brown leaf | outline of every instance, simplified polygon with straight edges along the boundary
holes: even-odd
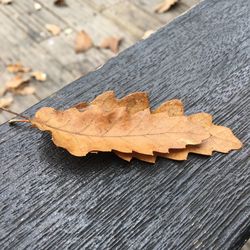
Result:
[[[104,112],[110,112],[120,107],[125,107],[127,112],[130,114],[134,114],[140,111],[142,111],[148,108],[149,108],[149,102],[147,94],[144,92],[137,92],[130,94],[126,96],[121,99],[117,99],[113,91],[108,91],[98,96],[89,104],[94,105],[95,105],[102,108]]]
[[[120,158],[130,161],[133,157],[147,162],[154,163],[157,156],[173,159],[182,160],[187,158],[188,153],[192,152],[207,155],[211,155],[213,151],[217,151],[226,153],[233,149],[239,149],[242,145],[240,141],[234,136],[230,129],[213,124],[211,115],[204,113],[195,114],[188,117],[184,116],[183,107],[181,100],[171,100],[166,102],[159,106],[156,110],[152,111],[148,108],[149,104],[147,94],[142,92],[133,93],[118,100],[112,91],[108,91],[98,96],[90,103],[83,102],[65,111],[58,111],[52,108],[43,108],[38,111],[33,119],[27,120],[41,130],[51,132],[54,143],[58,146],[64,148],[74,155],[79,156],[83,156],[90,152],[95,154],[99,151],[112,151],[117,154]]]
[[[114,150],[112,151],[120,158],[128,162],[130,162],[131,161],[133,157],[133,153],[125,153]]]
[[[36,89],[34,87],[30,86],[24,86],[26,87],[16,89],[14,92],[15,94],[22,95],[31,95],[35,93],[36,91]]]
[[[168,116],[183,116],[184,114],[184,108],[183,104],[180,100],[176,99],[172,99],[172,100],[167,101],[161,104],[157,109],[152,111],[152,113],[159,113],[164,112],[168,114]]]
[[[121,38],[113,37],[114,36],[109,36],[102,40],[102,41],[99,47],[102,48],[106,49],[110,49],[113,53],[117,53],[119,50],[119,46],[122,40]]]
[[[189,145],[184,149],[170,149],[170,153],[164,154],[160,153],[156,153],[153,155],[137,154],[139,153],[133,152],[132,154],[115,151],[115,154],[124,160],[129,161],[134,158],[151,163],[155,162],[157,156],[177,160],[186,160],[189,153],[193,153],[207,155],[212,155],[212,152],[215,151],[224,153],[228,153],[229,151],[234,149],[238,149],[242,147],[242,143],[234,136],[230,129],[212,124],[212,116],[208,114],[204,113],[200,113],[189,116],[188,119],[192,122],[203,126],[210,134],[212,136],[205,140],[199,145]],[[182,102],[179,100],[170,100],[160,105],[153,113],[165,112],[169,116],[184,116],[184,110]]]
[[[18,75],[14,77],[9,81],[5,84],[5,90],[13,90],[19,87],[24,83],[28,82],[30,80],[30,76],[20,75]]]
[[[96,106],[97,106],[100,108],[102,108],[103,112],[109,112],[115,109],[116,108],[126,106],[124,103],[124,101],[119,100],[121,99],[116,99],[115,95],[113,91],[106,91],[99,95],[91,102],[90,103],[84,102],[79,103],[73,106],[73,107],[78,109],[78,110],[82,112],[87,110],[85,109],[90,109]],[[137,96],[138,92],[132,94],[130,95],[138,97]],[[127,96],[122,99],[125,100],[129,97]],[[123,102],[122,103],[122,104],[119,103]],[[148,107],[149,106],[145,107],[148,108]]]
[[[35,78],[36,80],[41,81],[46,81],[47,77],[46,73],[45,73],[41,71],[33,71],[31,74],[31,76]]]
[[[62,29],[58,26],[53,24],[46,24],[45,26],[48,31],[54,36],[58,36],[60,34],[61,30]]]
[[[55,5],[59,7],[66,7],[67,5],[66,1],[64,0],[56,0],[54,1],[54,5]]]
[[[156,109],[150,112],[154,113],[158,113],[163,112],[167,115],[170,116],[183,116],[184,114],[184,109],[183,105],[181,101],[177,99],[172,99],[174,100],[170,100],[163,103]],[[131,161],[133,157],[143,161],[151,163],[155,163],[157,155],[158,154],[151,155],[139,154],[135,152],[132,152],[132,154],[119,152],[116,151],[115,154],[121,158],[127,161]]]
[[[129,153],[125,153],[117,151],[114,151],[115,154],[122,159],[129,162],[134,158],[138,159],[145,162],[151,163],[155,163],[156,159],[157,158],[155,154],[153,155],[148,155],[135,152]]]
[[[128,113],[133,114],[137,112],[142,111],[149,108],[149,101],[147,93],[143,92],[138,92],[132,93],[126,96],[121,99],[117,99],[113,91],[107,91],[98,96],[90,103],[83,102],[78,104],[73,107],[77,108],[80,111],[86,111],[86,109],[92,108],[95,106],[99,106],[97,107],[102,108],[103,112],[110,112],[120,107],[125,107],[128,112]],[[127,161],[131,161],[132,157],[136,157],[134,152],[133,155],[129,153],[123,153],[114,150],[113,152],[118,156],[123,159]],[[149,156],[145,156],[145,159],[151,158]]]
[[[5,108],[9,107],[12,103],[13,102],[13,98],[9,96],[10,97],[4,97],[0,98],[0,108]]]
[[[53,141],[57,146],[64,148],[74,155],[79,156],[83,156],[92,151],[110,151],[115,150],[127,153],[137,152],[142,154],[153,155],[153,152],[167,153],[170,148],[183,148],[188,144],[198,144],[210,136],[201,126],[191,123],[185,116],[174,117],[170,117],[164,113],[151,114],[150,110],[146,109],[133,114],[129,114],[126,108],[122,107],[110,112],[105,112],[96,105],[96,108],[88,109],[82,113],[74,107],[64,111],[58,111],[52,108],[43,108],[39,110],[31,121],[33,125],[44,131],[50,131],[52,135]]]
[[[7,71],[12,73],[16,73],[20,72],[21,73],[26,73],[31,71],[31,68],[23,66],[21,63],[17,63],[15,64],[11,64],[7,65]]]
[[[228,153],[230,150],[234,150],[242,148],[242,143],[236,138],[230,129],[222,126],[214,125],[212,122],[212,116],[206,113],[200,113],[191,115],[187,118],[192,122],[198,124],[204,127],[211,136],[198,145],[187,145],[187,147],[183,149],[170,149],[170,153],[155,153],[154,156],[135,153],[130,154],[120,153],[122,152],[116,153],[119,157],[129,162],[133,157],[147,162],[154,163],[157,156],[175,160],[186,160],[189,153],[193,153],[205,155],[212,155],[213,151],[224,153]],[[169,116],[179,115],[183,115],[183,107],[178,100],[172,100],[161,105],[155,112],[167,112]]]
[[[75,52],[78,53],[84,52],[90,49],[93,45],[93,43],[91,38],[85,31],[81,31],[77,33],[75,41]]]
[[[78,111],[82,112],[89,108],[89,103],[84,102],[80,102],[82,103],[75,104],[73,107],[77,109],[78,109]]]
[[[103,93],[98,96],[90,103],[89,104],[84,102],[78,104],[73,107],[77,108],[80,111],[84,111],[87,109],[97,106],[102,109],[103,112],[110,112],[120,107],[125,107],[127,112],[130,114],[133,114],[139,111],[149,108],[149,102],[147,94],[144,92],[137,92],[130,94],[126,96],[121,99],[117,99],[113,91],[108,91]]]
[[[205,155],[211,155],[215,151],[223,153],[227,153],[232,150],[240,149],[242,147],[242,143],[237,139],[229,128],[221,126],[215,125],[212,122],[212,116],[206,113],[200,113],[191,115],[187,118],[193,123],[202,125],[210,134],[210,137],[202,142],[200,145],[192,146],[194,145],[188,145],[185,149],[179,150],[173,150],[165,157],[176,160],[186,160],[189,153],[193,153]]]
[[[167,11],[174,5],[179,1],[177,0],[164,0],[163,2],[156,6],[155,11],[157,13],[163,13]]]

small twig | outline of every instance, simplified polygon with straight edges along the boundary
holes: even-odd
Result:
[[[0,106],[0,110],[4,111],[9,113],[20,117],[24,119],[12,119],[8,122],[11,124],[17,122],[24,122],[29,123],[31,122],[29,117],[25,116],[24,116],[13,111],[9,110],[5,108],[1,108]]]

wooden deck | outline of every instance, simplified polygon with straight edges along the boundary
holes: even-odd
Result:
[[[43,71],[48,75],[48,79],[42,83],[32,81],[31,85],[35,86],[37,90],[36,94],[27,96],[14,96],[14,102],[10,108],[17,112],[21,112],[76,79],[99,67],[114,55],[112,52],[93,48],[82,54],[76,54],[74,51],[74,39],[77,31],[84,30],[93,38],[95,44],[98,45],[102,38],[111,35],[119,36],[123,38],[120,51],[132,45],[142,38],[145,31],[150,30],[156,30],[165,24],[169,22],[199,2],[199,0],[182,0],[168,12],[163,14],[158,14],[154,13],[154,7],[162,0],[138,0],[134,1],[106,0],[66,0],[68,7],[55,7],[52,0],[13,0],[12,5],[0,5],[0,37],[1,41],[0,66],[0,89],[4,87],[5,82],[12,76],[6,72],[6,64],[20,62],[33,69]],[[59,36],[53,36],[46,30],[45,25],[49,23],[56,24],[63,30]],[[2,112],[0,114],[0,125],[12,116]],[[34,6],[34,2],[38,3],[43,7],[39,10],[35,10]]]
[[[1,195],[0,215],[1,241],[1,249],[163,249],[238,249],[249,236],[250,228],[250,200],[249,135],[248,131],[250,102],[248,89],[250,72],[249,33],[250,6],[246,0],[204,0],[201,4],[162,29],[145,41],[138,43],[109,61],[105,66],[69,85],[25,112],[26,116],[33,115],[40,106],[52,106],[56,108],[66,108],[84,99],[88,101],[105,90],[113,89],[119,97],[135,91],[149,91],[151,103],[154,108],[167,98],[180,98],[185,104],[187,114],[200,111],[212,113],[216,123],[230,127],[245,145],[240,151],[230,153],[226,155],[216,154],[211,158],[194,155],[186,162],[168,161],[160,158],[154,166],[134,160],[130,165],[110,154],[92,155],[83,158],[71,156],[51,143],[51,136],[32,129],[25,125],[10,126],[6,124],[0,125],[1,179],[0,185]],[[23,23],[15,17],[15,11],[23,10],[28,1],[15,0],[18,4],[1,9],[2,25],[11,36],[3,35],[2,41],[14,45],[2,47],[3,65],[12,60],[21,60],[28,66],[46,71],[49,75],[49,80],[43,84],[38,93],[39,99],[46,95],[48,87],[59,88],[69,79],[95,68],[113,54],[108,52],[91,50],[81,56],[73,54],[72,39],[63,35],[52,39],[46,34],[42,39],[37,32],[44,25],[43,18],[54,23],[55,15],[50,14],[49,7],[45,15],[35,13],[33,18]],[[87,31],[99,41],[106,26],[96,27],[96,34],[90,25],[97,17],[102,19],[99,24],[105,24],[104,20],[112,20],[104,15],[112,11],[100,5],[100,13],[88,23],[82,23],[74,31],[86,26]],[[127,31],[125,23],[130,19],[123,17],[116,22],[136,41],[136,29],[143,31],[140,26],[147,23],[138,23],[136,17]],[[75,17],[88,10],[86,6],[81,13],[78,7],[74,7]],[[116,15],[122,17],[121,13],[115,11],[114,5],[112,19]],[[57,14],[57,18],[66,19],[66,14]],[[128,43],[129,36],[127,35],[122,48]],[[60,13],[67,12],[66,8],[60,9]],[[132,9],[138,6],[127,4]],[[90,69],[85,68],[90,60]],[[73,21],[71,27],[78,26]],[[29,104],[28,98],[22,98]],[[32,23],[36,16],[37,23]]]

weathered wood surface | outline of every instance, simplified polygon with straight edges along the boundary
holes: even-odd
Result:
[[[95,44],[98,45],[103,38],[110,35],[118,36],[124,38],[120,47],[121,51],[132,45],[137,41],[141,39],[144,32],[150,29],[157,29],[170,21],[200,1],[198,0],[183,0],[179,3],[167,13],[161,15],[154,13],[154,6],[158,4],[162,0],[147,0],[129,1],[111,0],[107,1],[101,0],[94,1],[84,0],[67,0],[68,7],[62,8],[54,6],[53,1],[49,0],[14,0],[11,5],[0,5],[0,39],[1,43],[0,54],[0,89],[3,87],[7,79],[12,76],[5,73],[6,64],[20,62],[36,70],[41,70],[47,73],[49,79],[42,84],[32,81],[32,85],[36,87],[37,93],[32,96],[15,96],[14,103],[10,108],[20,113],[40,100],[50,95],[72,81],[89,72],[94,70],[105,62],[114,55],[112,52],[105,50],[92,49],[83,54],[76,54],[74,51],[74,41],[76,32],[83,29],[90,34]],[[46,30],[45,25],[49,23],[57,25],[63,30],[59,36],[54,37]],[[0,112],[0,124],[13,116]],[[34,9],[34,2],[40,3],[42,8],[38,11]],[[71,29],[72,33],[66,35],[65,30]]]
[[[38,108],[45,105],[61,108],[65,108],[82,100],[90,100],[103,91],[113,89],[120,97],[133,91],[148,91],[154,107],[167,98],[181,98],[186,106],[187,113],[205,111],[214,114],[215,122],[229,126],[244,143],[244,147],[241,151],[233,152],[227,155],[217,154],[210,158],[193,155],[187,162],[176,162],[160,158],[154,166],[134,160],[129,164],[110,154],[90,155],[85,158],[72,157],[65,151],[54,146],[48,135],[22,125],[11,127],[7,124],[0,126],[1,178],[0,191],[1,195],[0,238],[1,249],[173,249],[239,249],[250,234],[250,203],[249,124],[250,96],[249,86],[250,78],[250,1],[240,0],[206,0],[196,7],[147,39],[126,50],[106,63],[102,68],[83,77],[26,111],[25,115],[33,115]]]

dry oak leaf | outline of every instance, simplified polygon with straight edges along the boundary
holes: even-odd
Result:
[[[181,101],[177,99],[172,99],[174,100],[170,100],[163,103],[156,109],[151,111],[151,113],[157,113],[164,112],[166,115],[171,116],[184,116],[184,109],[183,105]],[[154,155],[150,155],[140,154],[136,152],[132,152],[132,154],[115,151],[115,154],[124,160],[129,161],[131,161],[133,157],[143,161],[151,163],[155,163],[157,155],[157,153],[154,153]],[[144,109],[142,106],[142,110]]]
[[[46,24],[45,27],[53,36],[58,36],[60,34],[61,30],[62,29],[58,26],[53,24]]]
[[[117,99],[113,91],[107,91],[100,95],[95,98],[90,104],[86,103],[81,103],[75,106],[77,108],[81,110],[85,110],[90,107],[94,105],[98,105],[98,107],[102,108],[103,112],[109,112],[119,107],[126,107],[126,109],[131,115],[137,112],[142,111],[149,108],[149,101],[147,93],[143,92],[136,92],[124,97],[121,99]],[[184,110],[182,102],[179,100],[175,99],[173,100],[167,101],[161,104],[156,110],[152,111],[152,113],[163,112],[163,111],[170,116],[177,116],[184,115]],[[129,162],[133,157],[147,162],[154,163],[156,159],[156,156],[139,154],[135,152],[131,153],[124,153],[117,151],[113,150],[114,153],[121,158]]]
[[[21,63],[14,63],[16,64],[11,64],[7,65],[7,71],[11,73],[26,73],[31,71],[31,68],[23,66]]]
[[[0,98],[0,108],[6,108],[10,106],[13,102],[13,98],[10,96],[8,97],[4,97]]]
[[[157,156],[179,160],[185,160],[189,152],[211,155],[213,151],[217,151],[226,153],[233,149],[239,149],[242,145],[240,141],[234,136],[230,129],[213,124],[211,115],[204,113],[200,113],[185,117],[183,105],[180,100],[170,100],[160,105],[156,110],[150,111],[148,98],[146,93],[140,92],[134,93],[117,100],[113,91],[108,91],[96,97],[91,103],[81,103],[65,111],[57,111],[51,108],[43,108],[36,113],[35,118],[26,120],[42,130],[52,132],[52,136],[55,144],[68,150],[71,154],[79,156],[85,155],[89,152],[95,153],[99,151],[112,151],[118,155],[122,159],[129,161],[134,157],[144,161],[154,163]],[[203,140],[195,145],[187,145],[193,140],[197,140],[197,129],[193,128],[188,131],[180,131],[184,134],[189,134],[188,138],[184,137],[179,137],[180,129],[186,128],[187,125],[183,123],[183,119],[189,121],[188,126],[197,124],[197,128],[205,128],[202,132],[207,131],[207,138]],[[185,138],[184,146],[178,145],[179,149],[175,146],[170,144],[177,138],[177,144],[180,138]],[[169,137],[166,137],[164,127],[169,125],[174,120],[180,120],[166,130]],[[159,134],[150,134],[155,131],[160,130],[160,138],[158,138]],[[157,123],[154,124],[156,116],[161,116]],[[146,135],[147,139],[145,142],[141,137]],[[171,131],[177,127],[178,132]],[[148,130],[153,123],[153,129]],[[153,136],[152,141],[148,139]],[[163,126],[158,125],[163,122]],[[175,133],[177,134],[171,138]]]
[[[30,86],[26,86],[22,88],[17,88],[14,92],[15,94],[20,95],[31,95],[35,93],[36,91],[35,87]]]
[[[66,7],[67,5],[66,1],[64,0],[56,0],[54,1],[54,5],[55,5],[59,7]]]
[[[84,31],[81,31],[77,33],[75,41],[75,52],[78,53],[84,52],[88,50],[93,46],[93,42],[90,36]]]
[[[98,96],[90,103],[83,102],[78,104],[73,107],[77,108],[80,111],[84,111],[87,109],[93,108],[93,107],[97,106],[102,109],[103,112],[110,112],[120,107],[125,107],[127,111],[129,114],[133,114],[137,112],[142,111],[149,108],[149,101],[147,93],[143,92],[138,92],[132,93],[126,96],[121,99],[117,99],[115,95],[114,91],[108,91],[103,93]],[[129,161],[134,157],[135,157],[139,159],[141,155],[137,154],[140,156],[136,157],[134,152],[133,155],[129,153],[124,153],[114,150],[112,151],[119,157],[127,161]],[[150,162],[152,162],[151,158],[153,157],[151,156],[144,155],[144,161],[146,158],[146,160],[150,158]],[[170,106],[172,111],[173,107],[174,100],[172,100]],[[167,106],[164,104],[160,105],[163,106]],[[177,102],[179,103],[178,99]]]
[[[84,102],[76,105],[74,107],[81,111],[85,111],[87,108],[91,108],[97,105],[104,112],[109,112],[119,107],[125,107],[127,111],[131,114],[144,110],[149,108],[149,101],[147,93],[143,92],[137,92],[130,94],[126,96],[121,99],[117,99],[113,91],[107,91],[98,96],[89,104]],[[175,99],[173,100],[167,101],[161,104],[156,110],[152,111],[152,113],[164,112],[169,116],[179,116],[184,115],[184,110],[182,102],[179,100]],[[113,150],[114,153],[119,157],[129,162],[133,157],[147,162],[154,163],[156,159],[156,155],[149,155],[139,154],[135,152],[131,153],[124,153],[117,151]]]
[[[145,109],[149,108],[149,101],[147,93],[143,92],[138,92],[132,93],[126,96],[121,99],[117,99],[115,95],[114,91],[106,91],[95,98],[91,103],[81,102],[74,106],[76,108],[80,111],[84,111],[87,109],[93,108],[93,107],[97,106],[102,109],[103,112],[110,112],[117,108],[121,107],[125,107],[127,111],[129,114],[133,114],[139,111],[145,110]],[[113,150],[114,153],[121,158],[125,160],[130,161],[132,158],[132,154],[126,153],[122,153],[118,151]]]
[[[122,40],[122,38],[114,37],[115,36],[110,36],[105,38],[104,38],[101,43],[99,47],[102,48],[106,49],[110,49],[113,53],[117,53],[119,50],[119,46]]]
[[[169,100],[163,103],[158,107],[154,110],[152,110],[152,113],[159,113],[163,112],[167,114],[169,116],[184,116],[184,107],[182,101],[181,101],[177,99],[171,99],[173,100]]]
[[[202,126],[210,133],[210,137],[198,145],[187,145],[187,147],[183,149],[170,149],[170,153],[164,153],[164,154],[156,152],[154,156],[135,153],[129,154],[122,153],[120,152],[116,153],[119,157],[129,162],[133,157],[146,162],[154,163],[157,156],[175,160],[186,160],[189,153],[194,153],[203,155],[207,155],[211,156],[214,151],[223,153],[227,153],[232,150],[240,149],[242,147],[242,143],[237,139],[229,128],[221,126],[215,125],[212,122],[212,116],[206,113],[198,113],[198,114],[189,115],[188,119],[192,122],[198,124]],[[154,112],[167,112],[171,116],[180,115],[184,115],[183,111],[183,107],[181,103],[175,102],[171,104],[171,101],[163,104]]]
[[[47,77],[47,74],[41,71],[33,71],[31,74],[31,76],[35,78],[36,80],[41,81],[46,81]]]
[[[24,83],[28,82],[30,80],[30,76],[18,75],[14,77],[8,81],[5,85],[5,90],[14,90],[21,86]]]
[[[71,108],[64,111],[58,111],[52,108],[41,108],[31,120],[32,124],[41,130],[51,132],[53,141],[58,146],[64,148],[69,151],[72,155],[79,156],[84,156],[90,152],[103,151],[108,152],[114,150],[127,153],[137,152],[142,154],[153,155],[154,152],[168,153],[170,148],[183,148],[188,144],[199,144],[204,140],[208,138],[209,134],[200,126],[192,123],[184,116],[174,117],[170,117],[164,113],[160,113],[152,114],[149,109],[143,110],[131,115],[126,110],[124,107],[118,108],[110,112],[105,112],[96,106],[96,108],[90,109],[82,112],[75,108]]]
[[[229,128],[222,126],[214,125],[212,122],[212,115],[205,113],[194,114],[189,116],[188,118],[191,122],[202,125],[210,134],[210,137],[202,142],[200,145],[192,146],[194,145],[188,145],[185,149],[179,150],[174,150],[167,154],[167,158],[177,160],[186,160],[189,153],[193,153],[211,156],[214,151],[223,153],[227,153],[232,150],[240,149],[242,147],[242,143],[238,140]]]
[[[155,12],[158,13],[163,13],[167,11],[174,5],[179,1],[177,0],[164,0],[164,1],[155,7]]]
[[[73,107],[77,108],[80,111],[84,111],[87,109],[97,106],[102,109],[103,112],[109,112],[113,111],[117,108],[121,107],[125,107],[127,112],[130,114],[133,114],[143,110],[149,108],[149,102],[147,93],[143,92],[138,92],[132,93],[120,99],[117,99],[115,95],[114,91],[107,91],[97,96],[92,102],[88,103],[83,102],[78,104]]]
[[[230,129],[225,127],[212,124],[212,116],[208,114],[204,113],[200,113],[189,116],[188,118],[191,122],[196,123],[204,127],[209,132],[211,136],[198,145],[189,145],[184,149],[170,149],[170,153],[165,154],[157,153],[153,155],[149,155],[141,154],[134,152],[132,154],[115,151],[114,153],[124,160],[129,161],[133,158],[136,158],[143,161],[154,163],[157,156],[177,160],[186,160],[189,153],[193,153],[205,155],[212,155],[213,151],[224,153],[228,153],[230,150],[239,149],[242,147],[242,143],[234,136]],[[156,110],[152,111],[152,113],[164,112],[169,116],[184,116],[184,108],[182,102],[179,100],[171,100],[161,104]],[[148,107],[146,103],[145,106],[137,106],[137,112],[144,109]],[[109,105],[110,101],[106,103],[106,108],[115,106]],[[108,98],[112,100],[112,95]],[[131,113],[135,112],[132,108]],[[147,96],[142,97],[147,99]],[[132,96],[136,98],[136,95]],[[101,107],[101,102],[99,103]],[[126,103],[123,104],[126,106]]]

